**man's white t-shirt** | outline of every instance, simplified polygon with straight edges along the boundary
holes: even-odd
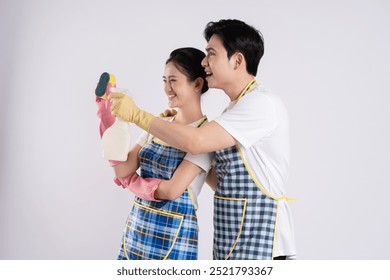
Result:
[[[257,85],[254,89],[240,98],[238,102],[231,102],[222,115],[214,120],[237,140],[239,146],[247,165],[255,179],[269,195],[278,198],[286,195],[286,185],[288,177],[288,170],[290,157],[289,144],[289,120],[287,112],[281,99],[266,89],[261,85]],[[284,199],[278,201],[276,228],[276,239],[274,249],[274,257],[281,256],[292,256],[296,255],[294,236],[294,230],[292,216],[287,201]]]
[[[198,201],[197,199],[206,180],[207,174],[210,169],[215,153],[211,151],[210,153],[206,153],[194,155],[187,153],[184,159],[189,161],[194,164],[200,167],[204,171],[197,175],[191,183],[188,189],[189,194],[194,206],[195,210],[199,209],[198,208]],[[136,143],[142,147],[146,144],[151,140],[152,135],[151,135],[145,131],[143,131]],[[205,119],[204,118],[188,125],[191,126],[196,127]],[[155,137],[155,141],[164,145],[168,145],[161,140]],[[170,121],[174,120],[171,118],[165,118],[165,120]]]

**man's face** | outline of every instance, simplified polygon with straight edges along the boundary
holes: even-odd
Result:
[[[206,47],[206,51],[207,55],[202,61],[202,65],[205,69],[207,75],[206,79],[210,88],[214,88],[225,89],[230,83],[234,81],[234,67],[235,63],[233,60],[234,55],[229,59],[228,59],[226,50],[223,45],[222,41],[218,35],[212,35]]]

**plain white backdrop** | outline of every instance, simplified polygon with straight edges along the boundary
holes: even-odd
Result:
[[[262,31],[265,38],[265,55],[261,61],[257,80],[282,97],[290,113],[292,158],[287,194],[299,200],[291,203],[296,229],[296,240],[299,259],[390,259],[389,185],[390,149],[389,113],[390,75],[390,3],[384,0],[292,1],[241,0],[151,1],[0,0],[0,98],[0,259],[116,259],[123,228],[133,197],[113,183],[111,169],[101,155],[94,91],[99,75],[106,70],[117,75],[118,86],[129,88],[140,107],[155,114],[165,110],[167,102],[163,89],[162,78],[165,60],[173,49],[190,45],[204,50],[206,44],[201,33],[208,22],[226,18],[240,19]],[[199,259],[212,259],[212,193],[206,184],[199,198],[200,246]],[[212,119],[219,115],[229,101],[220,90],[211,90],[202,98],[204,112]],[[133,141],[139,136],[141,130],[131,125]]]

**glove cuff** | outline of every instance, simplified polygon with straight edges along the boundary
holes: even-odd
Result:
[[[122,178],[114,178],[114,182],[119,186],[122,186],[123,189],[128,189],[137,196],[141,198],[146,200],[159,202],[163,200],[155,199],[154,194],[158,186],[162,179],[152,178],[144,178],[140,177],[136,172],[133,175]]]
[[[136,125],[149,133],[150,128],[152,121],[157,117],[145,111],[142,111],[142,109],[138,115],[138,119],[134,122]]]

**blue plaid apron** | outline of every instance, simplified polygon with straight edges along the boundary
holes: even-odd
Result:
[[[245,165],[238,146],[237,145],[232,147],[217,151],[215,157],[216,164],[215,165],[219,183],[218,183],[214,197],[214,227],[213,258],[218,260],[225,259],[239,260],[272,259],[277,208],[277,200],[264,193],[261,187],[257,186],[251,177]],[[238,100],[246,93],[253,89],[256,84],[254,79],[243,91],[239,96]]]
[[[167,259],[176,260],[193,260],[197,259],[198,246],[198,224],[195,210],[187,189],[180,197],[175,200],[164,200],[160,202],[149,201],[136,197],[131,211],[128,217],[122,240],[122,244],[118,258],[122,260],[163,260]],[[175,148],[158,142],[153,138],[150,142],[141,149],[139,154],[140,158],[141,176],[144,178],[157,178],[169,180],[178,166],[182,161],[186,153]],[[207,121],[206,117],[198,127]]]
[[[277,206],[277,201],[263,193],[250,176],[239,154],[238,147],[234,146],[216,152],[216,170],[219,182],[214,197],[214,259],[250,260],[259,259],[272,259]]]

